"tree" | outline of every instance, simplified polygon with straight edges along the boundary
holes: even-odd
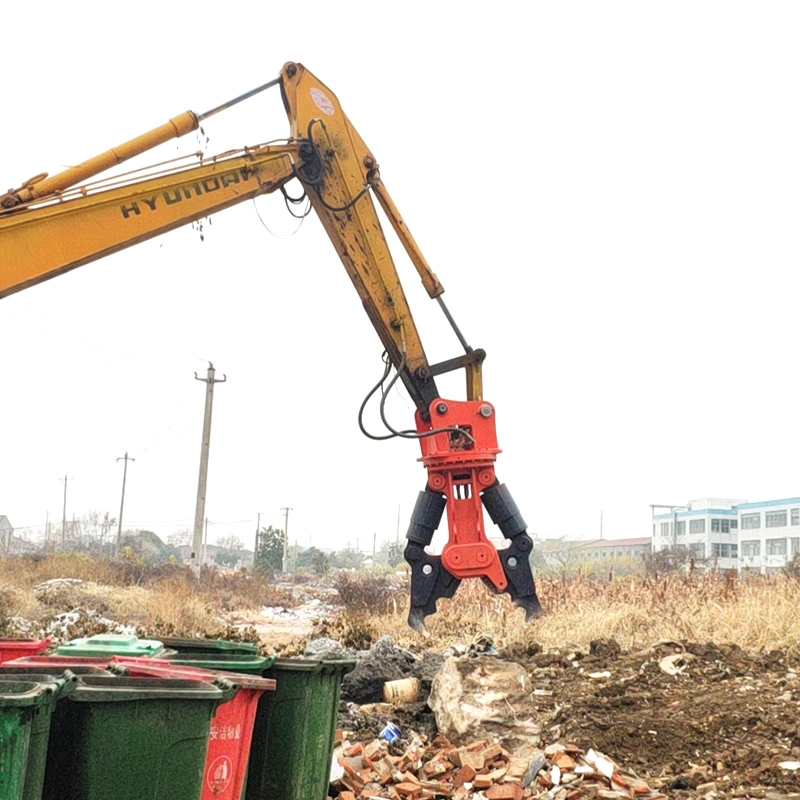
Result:
[[[404,549],[406,544],[405,540],[401,541],[395,541],[385,540],[381,548],[382,560],[393,568],[400,564],[404,561]]]
[[[296,566],[299,568],[309,568],[317,574],[323,574],[328,571],[330,566],[328,556],[316,547],[311,547],[300,551],[297,557]]]
[[[217,538],[216,544],[220,548],[214,557],[214,562],[220,566],[230,568],[235,567],[241,557],[240,551],[244,548],[240,537],[232,535]]]
[[[257,547],[254,556],[254,565],[258,568],[265,570],[277,571],[281,570],[283,559],[284,537],[283,530],[270,527],[260,528],[257,537]]]
[[[341,550],[330,554],[329,558],[330,566],[334,568],[355,569],[359,568],[363,560],[364,556],[360,553],[353,550]]]
[[[238,551],[243,549],[243,543],[241,537],[234,535],[219,537],[216,542],[217,546],[225,550]]]
[[[167,540],[169,544],[177,548],[182,546],[191,544],[193,535],[193,530],[187,527],[177,530],[170,534],[168,536]]]

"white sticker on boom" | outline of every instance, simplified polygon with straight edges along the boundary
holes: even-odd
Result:
[[[324,113],[329,116],[333,115],[335,110],[333,103],[329,99],[321,89],[315,87],[310,90],[310,95],[312,100],[319,109]]]

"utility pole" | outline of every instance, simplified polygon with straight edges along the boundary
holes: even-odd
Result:
[[[283,542],[283,550],[282,571],[287,573],[288,565],[288,524],[289,512],[294,508],[286,507],[282,507],[281,510],[285,512],[285,520]]]
[[[63,551],[65,548],[66,515],[67,482],[71,479],[66,475],[58,480],[64,480],[64,490],[63,501],[62,518],[61,541],[61,550]]]
[[[127,467],[128,460],[135,461],[135,459],[128,456],[127,450],[125,455],[116,459],[117,463],[122,459],[124,462],[124,466],[122,488],[120,509],[118,523],[118,529],[115,548],[115,557],[119,558],[119,553],[121,541],[122,525],[124,503],[126,483]]]
[[[603,512],[601,509],[600,516],[600,526],[599,530],[600,540],[604,539],[603,538]]]
[[[261,512],[257,512],[257,525],[256,530],[254,550],[253,557],[253,568],[255,568],[259,543],[260,524],[260,520]]]
[[[373,567],[375,563],[376,553],[376,540],[377,534],[375,531],[373,534],[373,544],[372,553]]]
[[[210,361],[206,378],[199,378],[195,371],[195,379],[207,383],[204,418],[198,485],[190,565],[197,576],[200,572],[200,561],[203,531],[203,521],[205,513],[205,506],[210,437],[214,384],[224,382],[228,379],[225,374],[221,380],[215,378],[215,369]]]

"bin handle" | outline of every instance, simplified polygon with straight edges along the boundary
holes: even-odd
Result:
[[[217,675],[212,684],[222,691],[223,695],[221,702],[226,702],[234,697],[241,686],[224,677]]]

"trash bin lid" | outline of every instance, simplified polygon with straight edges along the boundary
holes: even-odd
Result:
[[[200,680],[212,682],[222,677],[238,688],[262,691],[273,691],[277,685],[275,680],[242,673],[237,673],[176,664],[164,665],[163,661],[157,665],[146,659],[137,659],[118,657],[111,662],[131,671],[133,677],[167,678],[189,680]]]
[[[56,695],[56,687],[47,683],[28,681],[2,681],[0,685],[0,708],[9,707],[27,707],[45,704],[52,701]]]
[[[197,653],[230,654],[247,654],[258,655],[258,646],[250,642],[236,642],[225,640],[197,638],[182,638],[166,637],[161,640],[164,647],[173,649],[180,653],[192,652]]]
[[[56,651],[59,656],[71,655],[90,656],[100,656],[118,654],[157,656],[164,654],[165,650],[162,641],[139,639],[135,635],[117,634],[101,634],[92,637],[76,639],[62,644]]]
[[[356,659],[322,659],[298,657],[299,658],[288,658],[276,659],[271,668],[275,670],[318,671],[329,670],[340,671],[345,674],[353,670],[356,665]]]
[[[176,665],[199,667],[207,669],[249,673],[259,675],[271,666],[275,660],[275,656],[265,656],[245,654],[219,654],[197,653],[179,653],[172,655],[167,655],[159,658]]]
[[[43,684],[51,687],[58,697],[62,697],[74,690],[77,685],[78,678],[76,674],[66,671],[60,674],[32,673],[17,673],[16,671],[10,672],[0,672],[0,692],[2,692],[4,686],[15,683],[26,682]]]
[[[34,675],[46,675],[61,676],[68,670],[75,675],[108,675],[107,670],[97,666],[67,663],[68,664],[19,664],[15,662],[7,662],[0,665],[0,677],[29,674]]]
[[[74,692],[69,695],[69,699],[76,702],[119,702],[161,699],[212,700],[223,702],[235,694],[235,688],[225,692],[217,686],[198,680],[161,679],[107,676],[81,676]]]
[[[93,667],[104,671],[112,657],[111,655],[100,657],[72,656],[30,656],[16,659],[0,664],[0,669],[21,666],[44,666],[49,669],[64,668],[73,669],[77,667]]]

